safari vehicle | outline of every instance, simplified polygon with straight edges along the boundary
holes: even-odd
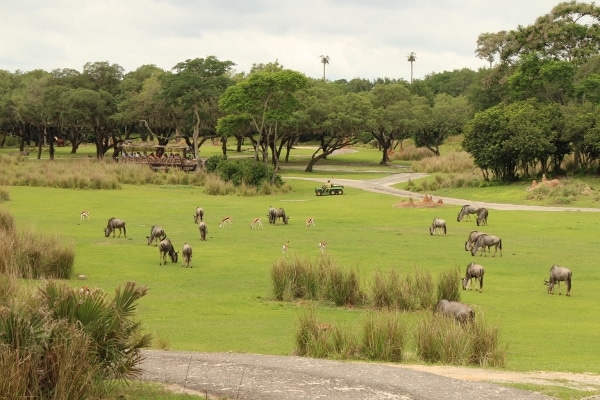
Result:
[[[331,184],[331,185],[328,189],[325,185],[316,187],[315,189],[315,193],[317,196],[328,195],[342,195],[343,193],[344,186],[335,184]]]

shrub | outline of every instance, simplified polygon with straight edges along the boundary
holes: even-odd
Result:
[[[324,287],[323,291],[325,299],[333,302],[336,306],[351,305],[356,305],[361,297],[360,285],[358,277],[354,271],[345,271],[335,264],[330,262],[325,264],[320,265],[324,277],[323,282]],[[327,257],[322,257],[322,259],[327,259]]]
[[[374,307],[381,309],[387,309],[398,308],[398,300],[400,297],[400,278],[395,270],[391,270],[387,275],[379,271],[375,273],[371,289],[371,302]]]
[[[319,271],[312,265],[308,259],[301,259],[294,256],[290,263],[285,259],[280,260],[275,263],[272,268],[271,279],[272,277],[274,295],[275,299],[290,301],[300,298],[311,299],[317,299],[319,288]]]
[[[0,188],[0,202],[3,202],[10,201],[10,197],[9,193],[6,189],[2,188]]]

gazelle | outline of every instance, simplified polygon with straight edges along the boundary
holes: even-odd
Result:
[[[222,219],[219,224],[219,228],[221,228],[228,224],[231,226],[232,222],[232,218],[231,216],[227,216],[223,218]]]
[[[327,243],[326,241],[322,241],[320,242],[319,243],[320,253],[323,255],[326,250]]]
[[[310,217],[311,218],[306,219],[305,224],[306,222],[306,227],[309,228],[311,226],[316,226],[316,222],[315,222],[314,218]]]
[[[282,248],[282,252],[284,255],[287,251],[289,246],[289,241],[287,241],[283,244]]]
[[[261,219],[257,217],[258,218],[254,218],[250,225],[251,229],[262,229],[263,227],[261,220]]]
[[[85,211],[81,211],[80,215],[80,219],[81,221],[88,220],[89,222],[90,218],[89,211],[87,210],[83,210]]]

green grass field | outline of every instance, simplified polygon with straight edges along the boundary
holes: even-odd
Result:
[[[297,320],[307,307],[306,302],[282,303],[273,300],[270,276],[272,264],[283,256],[281,246],[289,240],[288,258],[296,256],[315,260],[320,257],[318,242],[328,241],[328,254],[339,266],[358,271],[363,288],[367,289],[374,272],[394,269],[406,275],[416,267],[427,269],[434,275],[449,268],[460,268],[462,274],[468,262],[476,260],[486,267],[484,292],[464,291],[461,299],[489,319],[498,322],[503,340],[508,344],[508,368],[516,370],[547,370],[600,373],[600,344],[596,338],[600,272],[596,251],[600,226],[600,213],[491,211],[486,232],[503,238],[503,257],[473,257],[464,250],[464,243],[470,231],[477,229],[475,221],[456,223],[457,206],[449,206],[433,209],[395,208],[402,199],[348,188],[343,196],[315,197],[314,182],[286,179],[286,175],[306,176],[297,166],[283,167],[284,180],[293,186],[291,193],[266,197],[206,196],[199,187],[179,186],[125,186],[120,190],[78,190],[29,187],[9,187],[10,201],[0,204],[14,216],[18,228],[58,235],[75,244],[76,252],[73,286],[99,287],[109,292],[130,280],[150,287],[150,292],[141,302],[140,317],[146,330],[155,335],[155,346],[178,350],[250,352],[269,354],[292,354]],[[192,268],[186,269],[177,264],[159,265],[158,249],[147,245],[146,237],[154,224],[162,225],[178,251],[185,241],[193,246]],[[549,296],[543,283],[552,264],[560,264],[573,270],[572,297],[556,295]],[[310,176],[369,178],[385,173],[385,169],[375,169],[378,158],[359,173],[342,173],[345,163],[351,161],[342,156]],[[365,310],[334,307],[322,304],[317,307],[319,318],[357,328]],[[103,228],[111,215],[127,221],[127,238],[104,238]],[[204,208],[209,229],[208,240],[202,243],[192,215],[197,205]],[[267,208],[283,206],[290,217],[290,224],[273,226],[267,223]],[[447,236],[430,236],[428,228],[434,217],[445,218],[449,223]],[[219,230],[218,221],[227,214],[233,217],[233,225]],[[262,217],[263,230],[251,230],[249,224],[254,217]],[[79,212],[90,209],[91,221],[80,222]],[[315,217],[316,226],[307,229],[304,224],[306,217]],[[470,192],[454,191],[458,198],[469,198]],[[499,190],[495,188],[477,189],[485,199],[487,190]],[[80,273],[89,277],[85,282],[75,280]],[[513,196],[506,201],[518,202]]]

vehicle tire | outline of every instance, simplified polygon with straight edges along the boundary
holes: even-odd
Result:
[[[322,194],[322,192],[321,191],[317,191],[315,192],[317,196],[321,196]]]
[[[342,195],[343,194],[343,190],[339,190],[341,191],[338,191],[338,194]]]

